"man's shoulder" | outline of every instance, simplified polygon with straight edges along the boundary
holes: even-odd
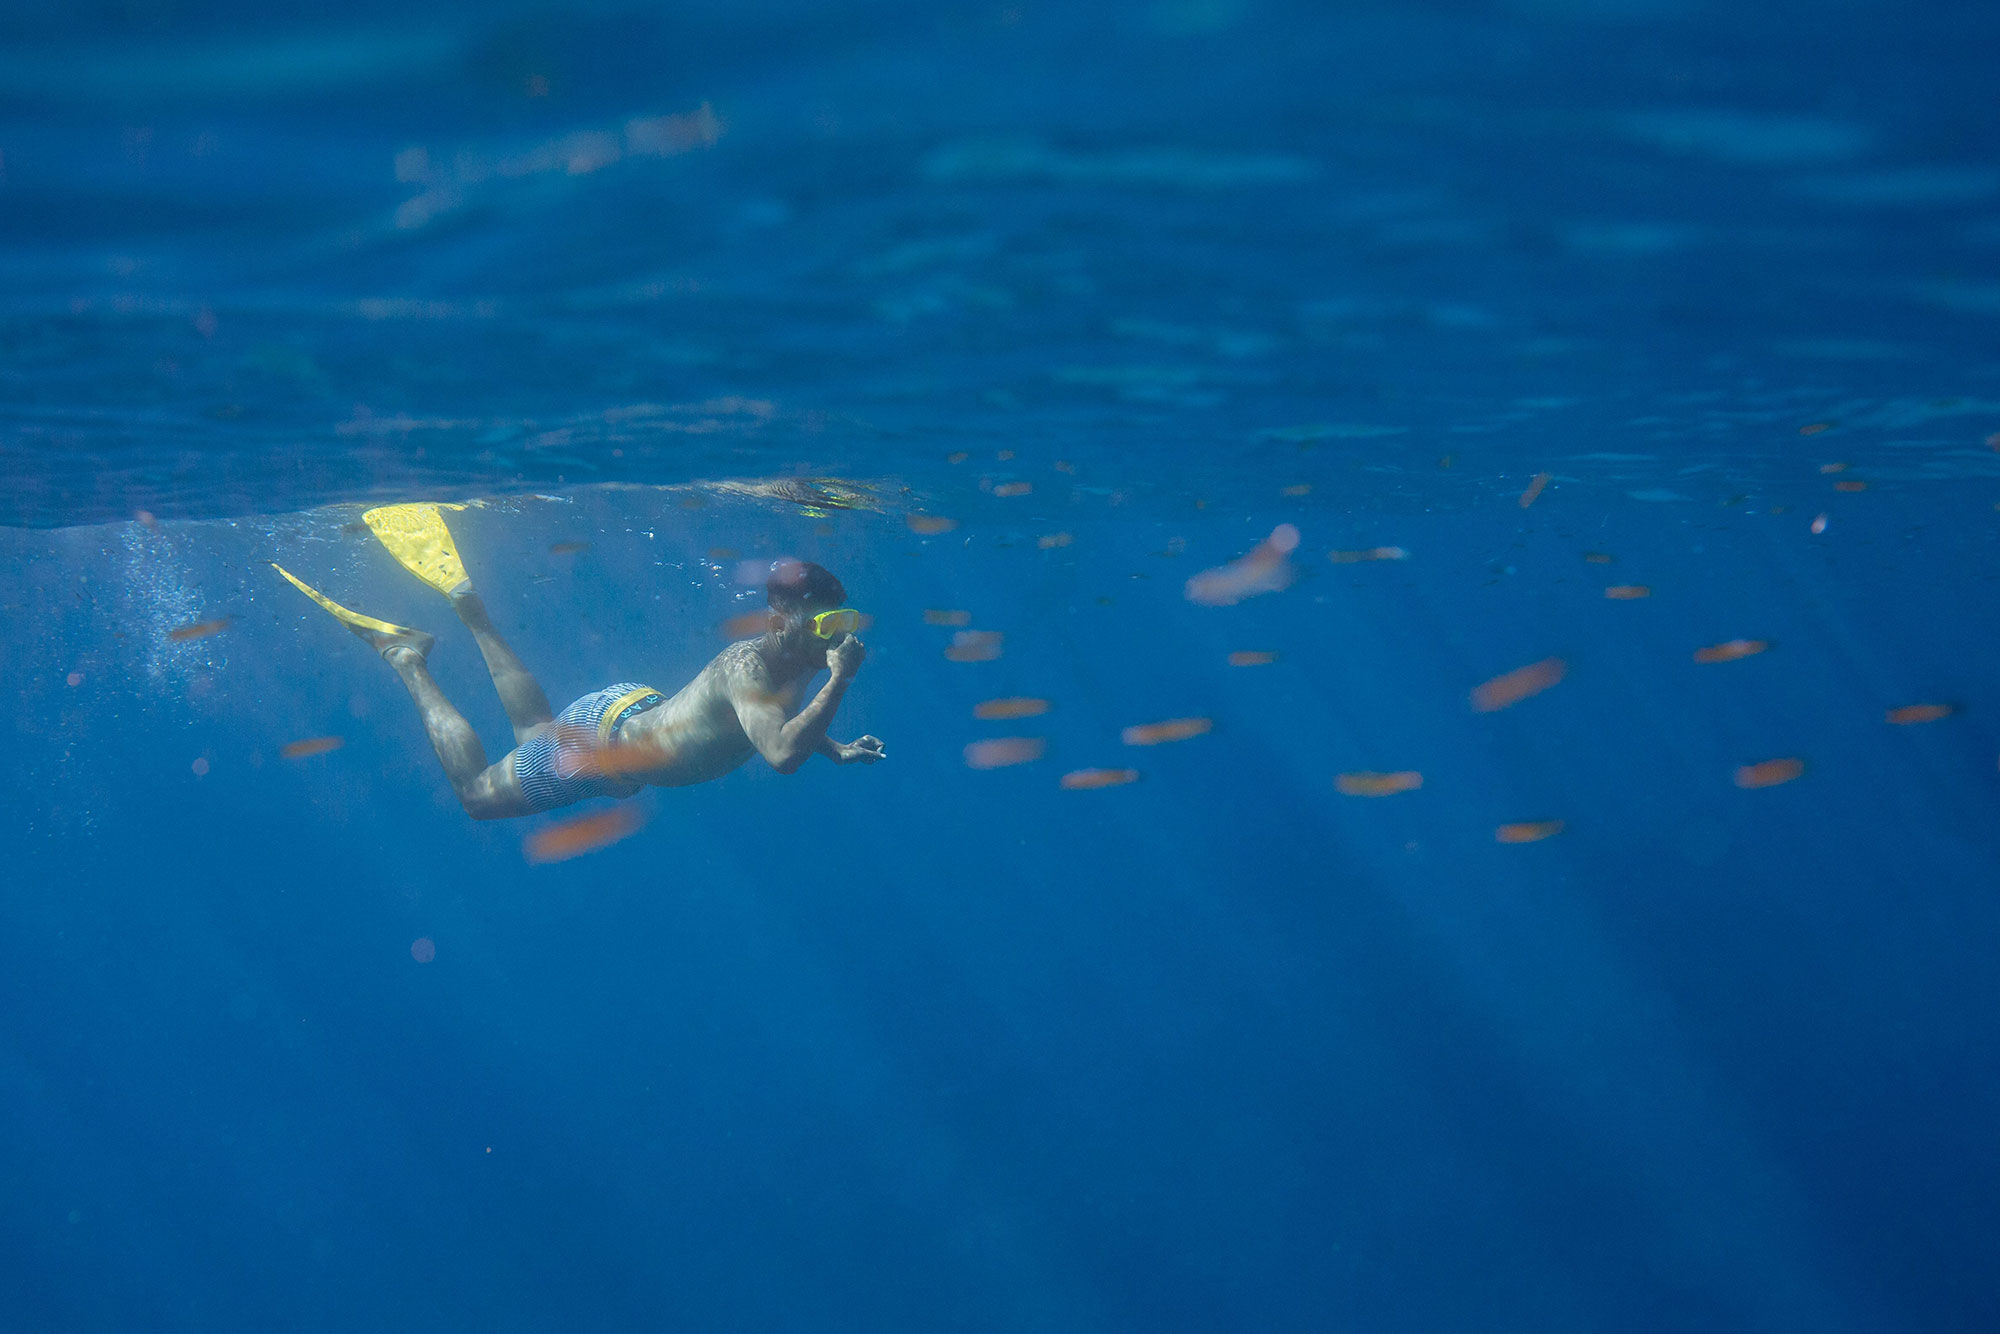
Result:
[[[704,671],[703,675],[718,679],[723,685],[768,683],[772,678],[769,665],[755,640],[745,640],[732,643],[720,651]]]

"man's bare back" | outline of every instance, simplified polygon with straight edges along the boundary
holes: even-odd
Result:
[[[882,758],[881,742],[869,736],[847,747],[826,738],[826,725],[866,655],[862,642],[851,634],[805,667],[775,658],[760,639],[735,642],[722,651],[683,689],[659,707],[638,715],[620,729],[620,743],[661,754],[666,762],[636,775],[657,786],[683,786],[707,781],[732,771],[756,753],[782,773],[794,772],[813,752],[824,753],[837,762],[870,762]],[[807,709],[798,710],[808,684],[823,666],[831,675]]]

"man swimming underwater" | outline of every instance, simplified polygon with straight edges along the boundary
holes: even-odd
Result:
[[[426,664],[434,636],[350,611],[275,565],[280,574],[378,650],[399,675],[418,706],[434,749],[464,808],[475,819],[498,819],[544,812],[594,797],[629,797],[646,785],[686,786],[732,772],[755,752],[781,773],[792,773],[816,752],[840,764],[873,763],[886,757],[881,740],[867,735],[844,745],[826,735],[832,716],[865,657],[857,612],[843,606],[845,591],[837,577],[816,564],[787,560],[775,564],[766,588],[772,626],[763,636],[731,643],[674,696],[634,683],[616,684],[586,695],[553,717],[546,695],[494,626],[467,576],[437,505],[410,504],[368,510],[363,519],[401,564],[444,594],[476,640],[515,732],[516,748],[490,766],[479,738],[434,682]],[[831,677],[801,709],[807,685],[823,667]]]

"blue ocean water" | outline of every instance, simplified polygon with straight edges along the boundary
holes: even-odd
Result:
[[[0,1327],[11,1329],[1989,1329],[1997,1320],[2000,780],[1991,600],[2000,502],[2000,140],[1990,92],[2000,10],[1694,0],[1170,1],[1125,4],[186,4],[149,0],[0,17],[0,601],[9,868],[0,897]],[[752,573],[787,554],[835,569],[873,624],[833,734],[884,737],[882,765],[768,770],[529,820],[476,824],[460,812],[394,673],[271,572],[274,560],[352,607],[438,633],[435,674],[498,756],[508,727],[470,638],[358,521],[369,503],[470,501],[446,516],[489,608],[557,705],[617,680],[680,686],[761,603]],[[571,861],[532,862],[532,836],[600,808],[638,811],[637,833]],[[1480,683],[1554,658],[1562,679],[1504,709],[1476,709]],[[1124,731],[1175,718],[1211,724],[1185,740],[1134,746]],[[1038,739],[1040,758],[981,768],[980,741]],[[1230,606],[1190,597],[1217,568],[1245,576]],[[1047,699],[1045,714],[982,721],[977,703]],[[948,649],[980,630],[1004,637],[991,659]]]

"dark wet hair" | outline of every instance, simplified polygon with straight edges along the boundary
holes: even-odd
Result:
[[[792,613],[813,609],[824,610],[845,606],[846,592],[839,579],[826,569],[814,563],[786,559],[774,562],[767,584],[768,606],[781,613]]]

